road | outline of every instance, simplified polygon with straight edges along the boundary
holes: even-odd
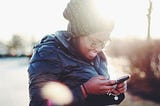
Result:
[[[29,102],[28,85],[28,78],[27,67],[29,62],[28,58],[7,58],[3,59],[0,59],[0,106],[29,106]],[[126,99],[118,106],[160,106],[160,104],[157,104],[150,101],[147,101],[135,96],[131,96],[131,95],[127,93],[126,95]]]

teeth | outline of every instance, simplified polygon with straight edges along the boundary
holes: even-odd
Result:
[[[97,52],[91,51],[89,53],[90,56],[95,57],[97,54]]]

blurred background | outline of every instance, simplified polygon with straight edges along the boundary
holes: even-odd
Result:
[[[131,74],[131,78],[128,82],[128,90],[126,94],[126,99],[118,106],[160,106],[160,39],[160,0],[98,0],[97,5],[99,15],[110,17],[114,19],[116,24],[111,36],[112,41],[106,48],[105,52],[108,59],[108,68],[112,79],[115,79],[125,74]],[[0,105],[3,106],[28,106],[29,101],[28,86],[28,78],[27,69],[29,62],[29,60],[32,54],[33,48],[44,36],[48,34],[52,34],[59,30],[65,30],[67,26],[67,21],[63,17],[63,12],[69,0],[5,0],[1,0],[0,3],[0,71]]]

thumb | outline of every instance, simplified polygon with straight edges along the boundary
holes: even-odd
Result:
[[[107,85],[115,85],[116,81],[117,80],[107,80],[105,84],[105,85],[109,86]]]
[[[98,79],[102,80],[106,80],[108,79],[104,76],[100,75],[101,76],[97,76]]]

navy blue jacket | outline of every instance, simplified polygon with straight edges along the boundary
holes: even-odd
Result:
[[[97,55],[95,59],[91,61],[87,60],[80,55],[80,54],[74,45],[70,41],[70,33],[66,31],[59,31],[54,34],[45,36],[37,46],[35,46],[33,55],[32,56],[28,70],[29,76],[29,84],[30,102],[30,106],[47,106],[47,100],[43,99],[41,95],[40,90],[45,83],[51,81],[59,81],[67,85],[71,90],[73,94],[74,98],[73,103],[68,106],[102,106],[115,104],[119,104],[124,98],[124,94],[122,94],[118,95],[119,99],[116,101],[112,95],[89,95],[85,100],[82,93],[82,92],[80,88],[80,85],[87,81],[91,78],[98,75],[102,75],[109,79],[109,75],[107,69],[107,64],[106,59],[103,53],[102,52]]]

